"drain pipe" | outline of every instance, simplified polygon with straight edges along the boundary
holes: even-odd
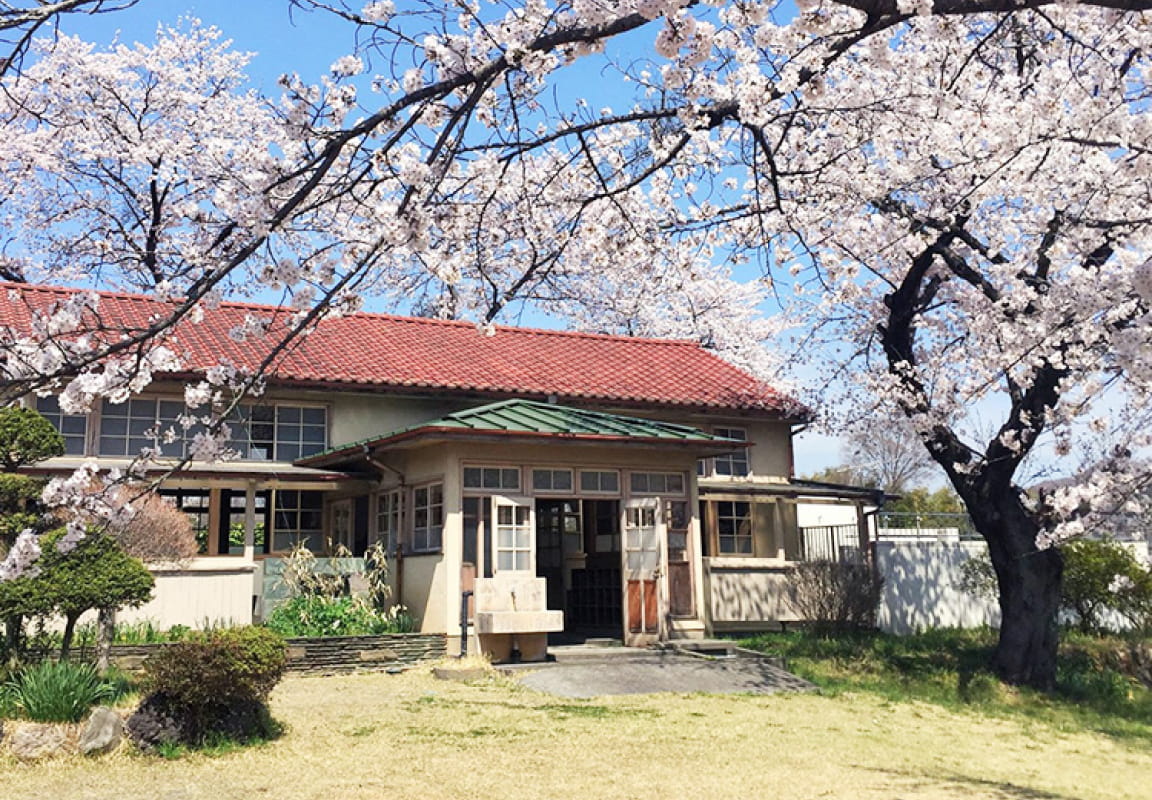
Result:
[[[461,631],[460,642],[460,656],[461,660],[467,656],[468,648],[468,606],[469,600],[475,593],[471,590],[463,591],[461,596],[460,619],[460,627]]]

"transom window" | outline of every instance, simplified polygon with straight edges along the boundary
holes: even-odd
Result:
[[[557,491],[570,492],[573,487],[573,479],[572,470],[564,469],[533,469],[533,487],[534,491],[553,492]]]
[[[619,494],[619,473],[615,471],[580,471],[580,489],[585,492]]]
[[[747,449],[743,447],[732,453],[715,456],[713,460],[713,473],[722,476],[746,476],[750,474]],[[713,429],[714,435],[740,441],[747,441],[747,431],[741,428],[733,428],[717,427]]]
[[[65,414],[61,411],[57,397],[53,396],[37,398],[36,405],[37,411],[51,422],[64,439],[65,455],[84,455],[86,450],[87,422],[87,415],[75,415]]]
[[[520,470],[516,468],[488,467],[464,467],[463,484],[464,488],[471,489],[520,490]]]
[[[442,545],[443,513],[443,484],[436,483],[414,489],[412,506],[413,528],[412,546],[414,551],[427,552],[439,550]]]
[[[725,555],[753,555],[753,541],[751,507],[748,502],[732,502],[722,501],[716,503],[719,553]]]
[[[683,494],[685,486],[683,473],[653,473],[633,472],[630,476],[630,489],[632,494]]]

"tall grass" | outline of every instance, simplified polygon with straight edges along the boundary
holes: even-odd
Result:
[[[108,681],[91,665],[86,663],[42,661],[38,664],[24,668],[7,681],[0,690],[0,706],[31,720],[41,722],[79,722],[91,708],[98,703],[113,701],[127,689],[123,681]]]

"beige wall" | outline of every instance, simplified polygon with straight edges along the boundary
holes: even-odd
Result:
[[[185,625],[194,628],[216,623],[251,624],[255,566],[250,563],[236,563],[238,559],[226,557],[212,558],[196,558],[181,570],[154,569],[155,587],[153,599],[138,609],[124,609],[116,616],[119,622],[151,620],[166,628],[176,625]]]
[[[758,559],[715,557],[704,559],[704,569],[709,588],[709,608],[712,629],[718,631],[729,630],[754,629],[782,621],[794,621],[799,619],[789,603],[790,593],[785,566],[766,566]]]

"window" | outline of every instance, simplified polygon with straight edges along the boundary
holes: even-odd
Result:
[[[680,473],[647,473],[635,472],[630,474],[630,489],[632,494],[684,494],[684,476]]]
[[[51,422],[64,439],[65,455],[84,455],[86,450],[87,416],[64,414],[60,409],[57,397],[51,396],[37,398],[36,410]]]
[[[134,398],[118,405],[106,399],[101,406],[98,454],[104,456],[135,456],[144,448],[157,449],[161,455],[180,458],[187,455],[186,445],[197,432],[203,430],[203,426],[193,422],[183,401],[152,398]]]
[[[721,555],[753,555],[752,522],[750,504],[746,502],[732,502],[722,501],[716,503],[718,539],[718,550]]]
[[[297,544],[303,545],[314,553],[323,552],[325,545],[323,537],[323,493],[315,491],[277,490],[275,496],[273,551],[287,551]]]
[[[520,490],[520,470],[516,468],[476,467],[464,467],[463,485],[465,489]]]
[[[533,469],[533,490],[540,492],[570,492],[573,487],[573,478],[571,470],[563,469],[559,470],[547,469]]]
[[[292,461],[323,451],[327,445],[327,410],[323,407],[305,407],[285,405],[259,405],[243,404],[229,415],[228,421],[231,431],[231,446],[238,451],[241,459],[260,460]]]
[[[615,471],[580,471],[580,486],[582,491],[598,493],[619,493],[619,474]]]
[[[353,525],[353,507],[351,499],[342,499],[331,503],[331,533],[328,544],[334,553],[338,548],[345,548],[351,553],[355,545]]]
[[[747,448],[742,448],[732,453],[715,456],[713,460],[713,474],[723,476],[746,476],[750,474],[748,461]],[[716,427],[713,431],[714,435],[740,441],[747,441],[747,435],[745,429]]]
[[[158,494],[166,501],[185,514],[189,519],[196,537],[199,553],[203,554],[208,552],[209,514],[210,492],[206,490],[161,489]]]
[[[376,530],[377,540],[383,543],[387,553],[393,556],[399,539],[401,512],[401,501],[402,493],[398,490],[379,493],[377,497]]]
[[[495,528],[496,536],[496,571],[528,571],[532,569],[531,561],[532,549],[531,506],[497,503]]]
[[[682,500],[666,501],[667,529],[668,545],[669,551],[686,551],[687,547],[689,525],[690,521],[688,511],[689,506],[687,502]]]
[[[414,488],[412,509],[413,525],[412,550],[418,552],[427,552],[441,549],[443,521],[443,487],[440,483]]]

